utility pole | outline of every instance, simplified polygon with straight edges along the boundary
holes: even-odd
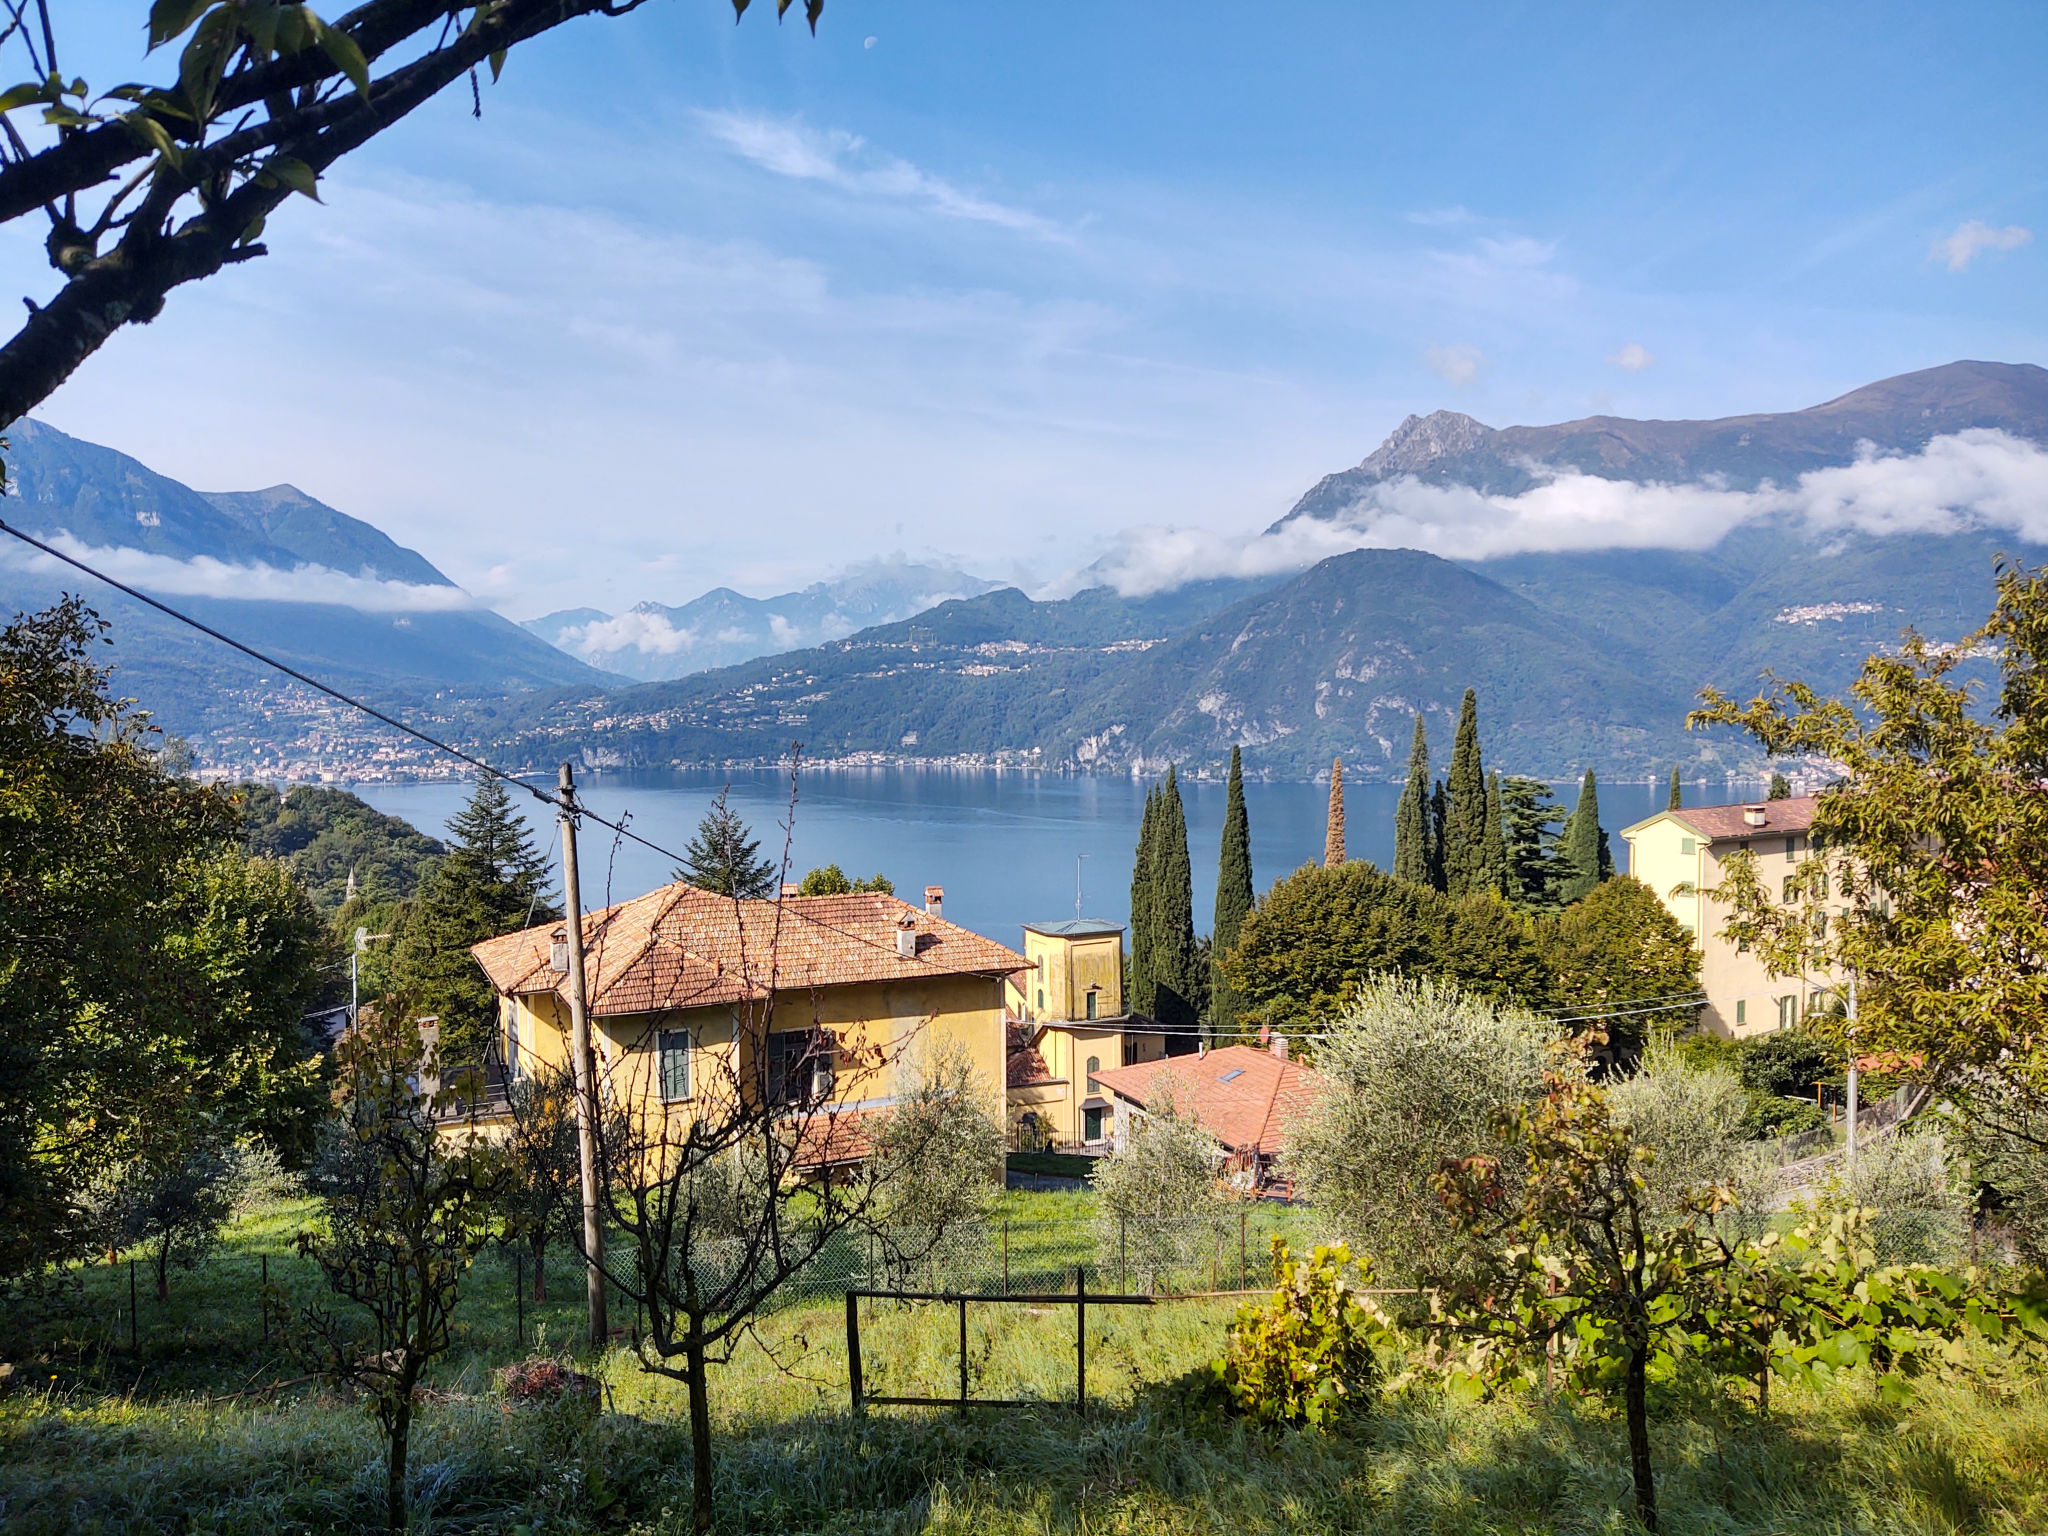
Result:
[[[563,864],[568,997],[571,1020],[571,1043],[577,1110],[578,1147],[586,1270],[589,1341],[601,1349],[609,1343],[603,1268],[603,1234],[599,1210],[595,1134],[597,1109],[594,1066],[586,1002],[585,968],[576,839],[577,810],[572,763],[564,762],[560,768],[558,805]]]
[[[1857,982],[1855,974],[1852,970],[1848,980],[1847,1017],[1847,1032],[1850,1052],[1847,1076],[1847,1100],[1848,1122],[1846,1141],[1846,1163],[1852,1191],[1856,1172],[1858,1095],[1857,1000]]]

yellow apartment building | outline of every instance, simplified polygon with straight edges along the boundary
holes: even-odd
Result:
[[[1679,922],[1691,932],[1702,953],[1703,1024],[1726,1037],[1747,1036],[1787,1027],[1834,1001],[1842,981],[1833,971],[1784,978],[1772,974],[1748,945],[1720,937],[1732,914],[1730,906],[1708,894],[1725,881],[1727,861],[1739,851],[1752,854],[1765,889],[1789,895],[1788,881],[1802,861],[1815,856],[1810,833],[1817,797],[1808,796],[1741,804],[1667,810],[1622,830],[1628,849],[1628,872],[1652,888]]]
[[[1114,1135],[1114,1104],[1093,1079],[1101,1071],[1156,1060],[1166,1055],[1167,1037],[1154,1021],[1125,1011],[1123,984],[1123,927],[1098,920],[1075,919],[1025,925],[1023,935],[1024,968],[1010,975],[1008,994],[1009,1053],[1006,1077],[1011,1135],[1017,1144],[1107,1150]]]
[[[933,1047],[949,1044],[965,1052],[988,1091],[999,1122],[1006,1119],[1005,986],[1028,963],[1021,954],[942,919],[942,890],[928,886],[925,909],[876,893],[737,901],[679,883],[584,916],[586,1001],[600,1080],[614,1103],[638,1104],[647,1114],[688,1117],[716,1096],[764,1091],[796,1112],[827,1113],[849,1128],[896,1103]],[[500,996],[501,1043],[510,1076],[570,1063],[565,930],[556,922],[474,945],[472,953]],[[829,1161],[865,1153],[865,1138],[834,1133]]]

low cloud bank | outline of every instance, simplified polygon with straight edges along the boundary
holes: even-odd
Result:
[[[1201,530],[1153,526],[1126,530],[1105,559],[1054,584],[1047,595],[1065,595],[1086,586],[1108,584],[1127,596],[1143,596],[1207,578],[1269,576],[1301,570],[1329,556],[1364,548],[1414,548],[1458,560],[1525,553],[1657,548],[1705,550],[1750,520],[1787,513],[1801,518],[1818,534],[1859,532],[1878,536],[2004,528],[2031,542],[2048,543],[2048,450],[1997,429],[1972,429],[1935,439],[1915,454],[1886,453],[1864,443],[1853,463],[1807,472],[1794,485],[1739,492],[1708,481],[1680,484],[1627,482],[1565,471],[1516,496],[1399,478],[1374,486],[1333,521],[1302,518],[1248,538]]]
[[[411,613],[476,610],[481,606],[471,594],[456,586],[412,583],[351,575],[312,563],[285,569],[265,564],[236,564],[204,556],[183,559],[126,547],[94,547],[63,531],[42,536],[47,543],[113,577],[154,595],[338,605],[370,612]],[[0,554],[14,568],[55,575],[70,574],[72,568],[25,545]]]

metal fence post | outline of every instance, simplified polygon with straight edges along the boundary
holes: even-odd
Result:
[[[1119,1290],[1128,1294],[1129,1287],[1128,1275],[1127,1232],[1128,1218],[1119,1217]]]
[[[525,1288],[523,1261],[523,1254],[515,1253],[515,1315],[516,1337],[518,1346],[523,1349],[524,1341],[523,1312]]]
[[[856,1415],[863,1411],[863,1383],[859,1331],[858,1293],[850,1288],[845,1297],[849,1376],[852,1410]]]
[[[139,1353],[137,1270],[135,1260],[131,1257],[129,1264],[131,1353]]]
[[[1085,1414],[1086,1392],[1086,1315],[1085,1264],[1076,1266],[1077,1327],[1077,1411]]]
[[[1249,1289],[1248,1282],[1248,1210],[1240,1210],[1240,1290]]]
[[[267,1347],[269,1333],[268,1326],[268,1264],[267,1253],[260,1255],[260,1284],[259,1297],[261,1321],[261,1341]]]
[[[1001,1244],[1002,1258],[1002,1293],[1007,1296],[1010,1288],[1010,1225],[1008,1217],[1003,1219]]]
[[[959,1361],[960,1407],[963,1414],[968,1405],[969,1383],[967,1309],[966,1296],[962,1294],[959,1298]]]

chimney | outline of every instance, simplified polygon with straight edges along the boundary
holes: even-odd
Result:
[[[916,955],[917,937],[914,917],[907,913],[898,920],[896,928],[896,948],[899,959],[914,959]]]
[[[1207,1050],[1207,1044],[1206,1040],[1198,1040],[1197,1052],[1198,1060],[1205,1058]]]
[[[1271,1053],[1278,1059],[1284,1062],[1288,1059],[1288,1040],[1284,1034],[1276,1034],[1271,1037],[1270,1047]]]
[[[934,919],[942,919],[943,888],[937,885],[927,885],[924,890],[925,912]]]
[[[1259,1034],[1260,1046],[1270,1049],[1272,1031],[1269,1024],[1261,1024]]]
[[[568,947],[565,929],[557,929],[551,936],[549,967],[554,974],[566,974],[569,968]]]
[[[1745,825],[1752,828],[1762,828],[1767,822],[1767,807],[1761,804],[1744,805],[1742,814]]]
[[[797,883],[782,882],[780,888],[780,897],[785,898],[790,898],[798,896],[801,889]]]

